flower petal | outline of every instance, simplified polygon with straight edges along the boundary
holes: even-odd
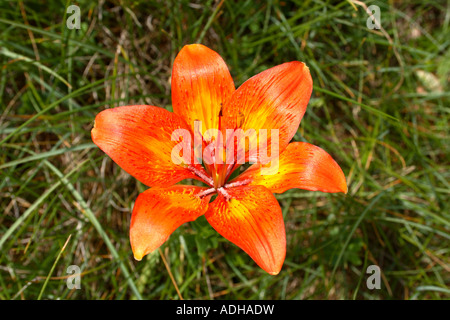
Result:
[[[176,164],[172,159],[172,150],[179,142],[171,140],[172,133],[177,129],[184,129],[190,136],[190,132],[182,119],[173,113],[159,107],[144,105],[118,107],[104,110],[96,116],[94,128],[91,133],[93,142],[106,153],[125,171],[143,183],[149,186],[163,186],[172,185],[186,178],[192,178],[199,179],[187,167],[186,163],[192,159],[192,153],[184,155],[178,159],[181,164]]]
[[[259,73],[242,84],[234,93],[222,110],[224,127],[228,129],[241,129],[245,132],[256,131],[258,142],[252,146],[248,146],[248,151],[255,152],[257,159],[253,159],[254,162],[261,160],[261,151],[255,151],[256,146],[260,143],[267,148],[266,153],[270,154],[272,142],[271,129],[278,129],[279,141],[277,145],[278,151],[282,152],[297,131],[301,120],[304,114],[312,92],[312,81],[309,69],[304,63],[296,61],[279,65]],[[261,140],[261,129],[267,130],[267,146]],[[275,154],[268,157],[279,156]]]
[[[258,164],[253,165],[235,179],[237,181],[250,180],[250,185],[260,185],[264,186],[274,193],[282,193],[291,188],[297,188],[314,191],[319,191],[333,193],[340,192],[347,193],[347,188],[346,179],[340,167],[327,152],[316,146],[308,143],[300,142],[293,142],[288,145],[286,149],[282,152],[279,159],[278,166],[274,158],[271,163],[262,166]]]
[[[193,221],[206,212],[211,195],[200,198],[199,193],[207,189],[206,188],[191,186],[176,185],[168,188],[163,188],[155,187],[147,190],[139,195],[135,203],[132,214],[130,228],[130,240],[134,256],[137,260],[141,260],[143,256],[159,248],[176,229],[185,222]]]
[[[285,228],[281,209],[277,201],[270,191],[261,186],[244,186],[226,189],[228,200],[224,195],[220,194],[210,205],[205,217],[215,230],[227,239],[242,249],[264,270],[270,274],[275,275],[279,273],[285,258],[286,248],[286,241]]]
[[[202,134],[208,129],[215,129],[219,130],[219,114],[223,104],[231,95],[235,90],[234,84],[226,64],[218,53],[200,44],[191,44],[183,47],[177,56],[174,62],[172,76],[172,100],[174,112],[183,118],[194,133],[194,121],[198,120],[202,122]]]

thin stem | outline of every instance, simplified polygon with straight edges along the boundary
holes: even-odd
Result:
[[[158,248],[159,252],[168,273],[171,280],[175,288],[180,300],[184,300],[183,298],[176,282],[171,271],[167,261],[161,249],[162,248]]]
[[[71,238],[72,235],[70,234],[56,258],[56,259],[42,287],[38,297],[37,300],[40,300],[44,292],[50,278],[62,254]]]

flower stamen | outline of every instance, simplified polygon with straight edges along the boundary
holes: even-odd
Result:
[[[249,184],[252,181],[249,179],[245,179],[245,180],[233,182],[229,183],[224,185],[224,188],[230,188],[242,186]]]
[[[231,197],[225,189],[224,187],[221,187],[217,189],[217,192],[221,194],[226,200],[227,201],[228,201],[232,198]]]
[[[197,196],[201,199],[206,196],[212,193],[215,193],[216,191],[216,189],[215,188],[211,188],[206,190],[205,190],[199,193]]]
[[[189,171],[190,170],[196,175],[202,179],[210,186],[213,187],[214,185],[213,179],[210,177],[209,177],[199,170],[193,166],[188,166]]]

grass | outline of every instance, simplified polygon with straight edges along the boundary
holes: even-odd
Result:
[[[366,25],[367,15],[360,1],[345,1],[105,1],[101,3],[81,0],[75,3],[68,1],[1,1],[0,9],[0,299],[320,299],[450,299],[450,243],[449,98],[450,50],[449,43],[450,1],[365,2],[380,6],[382,30],[369,30]],[[92,143],[90,133],[95,115],[103,109],[127,104],[150,104],[171,109],[170,88],[171,64],[183,45],[196,42],[203,43],[220,53],[227,63],[237,86],[253,75],[275,65],[294,60],[304,61],[310,68],[314,82],[314,90],[307,111],[294,140],[315,143],[332,155],[346,174],[349,190],[348,195],[292,190],[277,196],[285,218],[287,237],[287,256],[281,273],[274,277],[265,273],[242,251],[216,233],[202,217],[179,228],[162,247],[139,262],[133,259],[128,236],[131,209],[137,196],[145,187],[123,171]],[[381,289],[368,290],[366,268],[377,264],[382,270]],[[68,30],[66,7],[77,3],[81,10],[81,29]],[[79,265],[82,274],[80,291],[66,287],[69,265]]]

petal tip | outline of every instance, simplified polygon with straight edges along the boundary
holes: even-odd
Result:
[[[205,46],[199,43],[190,43],[192,44],[188,44],[183,47],[192,48],[205,47]]]
[[[134,259],[137,261],[141,261],[142,259],[145,255],[145,253],[141,250],[133,250]]]
[[[180,53],[186,51],[191,54],[195,54],[200,52],[203,50],[208,50],[212,51],[212,50],[205,46],[201,44],[195,43],[191,44],[188,44],[184,46],[183,47],[180,51]]]
[[[340,181],[336,181],[336,188],[335,186],[336,191],[334,192],[338,193],[342,193],[347,194],[348,192],[348,187],[347,185],[345,175],[344,177],[343,172],[339,180]]]
[[[281,271],[284,261],[284,257],[283,260],[278,263],[271,266],[261,266],[260,264],[260,267],[269,274],[273,276],[274,276],[278,275]],[[285,256],[285,254],[282,255]]]
[[[92,128],[91,131],[91,136],[93,140],[95,139],[95,135],[97,130],[95,123],[95,120]]]
[[[278,275],[281,270],[277,270],[279,271],[272,271],[268,272],[269,274],[274,276]]]

